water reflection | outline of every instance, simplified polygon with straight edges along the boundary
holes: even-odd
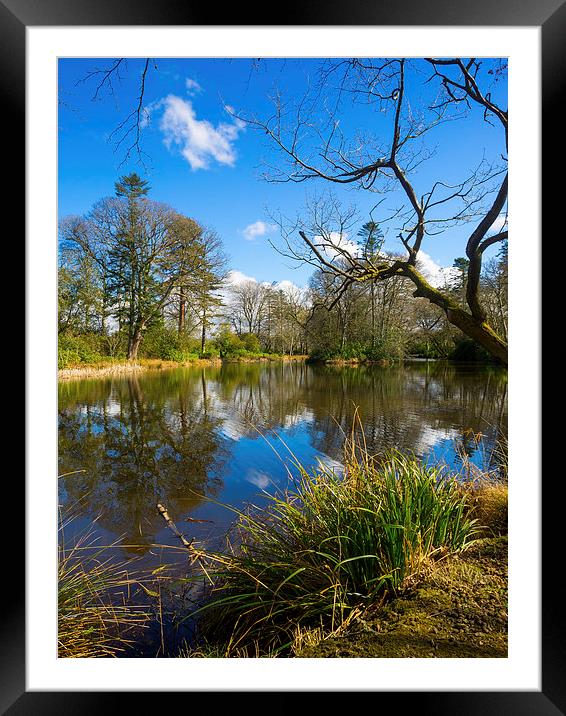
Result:
[[[332,463],[339,460],[344,433],[350,430],[355,407],[359,406],[368,446],[374,453],[392,446],[456,464],[463,453],[478,464],[490,459],[495,438],[506,431],[507,373],[501,370],[458,367],[432,363],[393,367],[337,367],[287,363],[265,364],[225,364],[220,367],[191,368],[134,375],[127,378],[66,382],[59,385],[59,445],[60,473],[85,470],[60,480],[62,502],[74,502],[83,496],[83,515],[86,521],[98,516],[97,528],[107,539],[124,538],[130,552],[148,553],[153,542],[175,543],[155,508],[157,501],[165,503],[172,518],[188,533],[199,538],[221,534],[231,517],[216,504],[201,499],[202,494],[236,506],[287,480],[286,467],[276,453],[288,456],[282,443],[272,437],[270,446],[263,436],[277,433],[304,464],[314,464],[317,458]],[[211,523],[183,523],[188,514]]]

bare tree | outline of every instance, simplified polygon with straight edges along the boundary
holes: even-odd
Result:
[[[143,150],[141,142],[142,131],[148,120],[148,111],[144,104],[147,90],[148,75],[152,69],[157,70],[157,63],[150,58],[142,58],[138,82],[138,95],[133,106],[127,114],[110,133],[108,139],[114,146],[114,151],[124,153],[119,166],[123,165],[134,156],[143,167],[148,156]],[[94,87],[92,97],[93,101],[101,100],[106,94],[115,97],[116,85],[120,84],[128,67],[128,58],[112,58],[105,67],[95,67],[84,76],[79,82],[89,84]]]
[[[473,58],[407,60],[392,58],[383,60],[357,59],[330,62],[323,67],[317,93],[305,96],[296,107],[285,103],[280,95],[275,96],[275,112],[268,119],[237,115],[268,138],[283,158],[283,162],[267,170],[266,179],[277,182],[302,182],[319,179],[331,185],[347,185],[382,195],[375,207],[382,212],[378,223],[395,231],[406,253],[395,260],[380,255],[368,256],[346,238],[354,225],[352,213],[340,214],[335,209],[316,208],[314,223],[297,220],[284,228],[282,253],[327,271],[339,279],[335,300],[354,283],[381,282],[402,276],[414,284],[413,296],[425,298],[443,311],[449,321],[503,363],[507,363],[507,342],[489,323],[485,308],[481,305],[479,289],[483,255],[487,248],[508,238],[506,223],[500,223],[507,210],[507,112],[492,99],[492,91],[483,87],[490,78],[493,84],[505,73],[505,65],[490,65]],[[450,185],[441,174],[425,191],[417,190],[416,169],[433,155],[424,140],[438,125],[462,119],[479,108],[486,123],[498,125],[502,131],[502,151],[498,161],[480,160],[476,168],[464,168],[462,181]],[[418,267],[419,252],[427,236],[438,234],[465,224],[473,225],[467,240],[466,307],[460,306],[450,293],[432,285]],[[375,137],[359,133],[348,140],[342,133],[338,117],[339,104],[345,96],[374,105],[389,124]],[[409,97],[409,88],[417,85],[436,86],[435,98],[422,102],[418,96]],[[388,196],[394,196],[399,206],[386,212],[383,203]],[[330,107],[331,90],[335,90],[336,103]],[[326,114],[319,102],[324,90]],[[324,119],[318,123],[312,118],[322,114]],[[411,83],[407,83],[407,72],[411,71]]]
[[[268,297],[268,288],[253,280],[249,280],[232,287],[231,291],[232,297],[230,305],[231,317],[230,315],[231,322],[238,333],[242,333],[242,327],[246,328],[248,333],[257,333],[261,328],[261,323],[264,316],[264,310],[266,306]]]

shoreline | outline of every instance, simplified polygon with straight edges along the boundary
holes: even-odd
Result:
[[[220,366],[225,363],[229,364],[240,363],[286,362],[297,361],[306,361],[307,356],[297,355],[275,355],[271,356],[246,357],[224,358],[199,358],[194,360],[181,362],[161,359],[141,359],[140,361],[102,364],[86,364],[73,367],[58,369],[58,381],[65,381],[77,379],[106,377],[107,376],[125,375],[152,370],[167,370],[180,368],[214,366]]]
[[[278,362],[302,362],[330,366],[374,366],[389,367],[413,362],[432,363],[444,362],[439,359],[417,359],[419,358],[369,360],[365,359],[313,359],[306,355],[272,355],[247,356],[220,358],[197,358],[183,362],[163,359],[140,359],[135,362],[104,362],[78,365],[71,367],[58,369],[58,381],[65,381],[79,379],[123,375],[151,370],[168,370],[182,368],[220,366],[224,364],[242,364]],[[474,365],[487,365],[482,363]]]

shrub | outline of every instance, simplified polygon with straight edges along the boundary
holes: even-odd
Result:
[[[481,346],[471,339],[462,337],[461,339],[457,341],[455,346],[449,355],[450,360],[465,362],[492,362],[494,359]]]
[[[220,358],[231,357],[237,357],[242,356],[245,352],[245,346],[241,339],[235,334],[230,331],[227,327],[223,327],[218,333],[214,342],[219,352]]]
[[[439,359],[445,357],[445,353],[441,352],[438,345],[431,341],[423,338],[414,338],[407,344],[407,350],[408,354],[425,358],[430,358]]]
[[[97,334],[84,334],[75,336],[70,334],[63,333],[58,336],[58,367],[63,368],[82,363],[94,363],[104,360],[106,352],[104,342],[104,336]]]
[[[206,342],[204,351],[201,355],[202,358],[219,358],[219,350],[216,345],[212,342]]]
[[[259,338],[253,333],[245,333],[240,338],[244,348],[247,352],[257,354],[262,352],[261,344]]]
[[[64,369],[80,363],[81,359],[80,355],[78,351],[73,349],[59,347],[58,352],[58,369]]]
[[[140,356],[147,358],[158,358],[164,360],[168,360],[182,362],[195,359],[200,351],[200,344],[196,339],[185,334],[181,334],[175,329],[171,328],[167,328],[162,325],[155,325],[149,329],[144,335],[140,349]]]
[[[395,360],[402,358],[406,352],[406,343],[404,334],[392,328],[385,337],[377,339],[372,343],[365,341],[349,341],[342,347],[314,347],[311,351],[310,357],[316,360],[358,360],[365,361]]]

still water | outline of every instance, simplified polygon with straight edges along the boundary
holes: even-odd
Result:
[[[218,503],[240,507],[248,502],[261,503],[261,492],[285,487],[293,470],[291,453],[306,466],[314,466],[319,459],[339,470],[344,431],[349,432],[356,405],[363,423],[368,447],[374,453],[390,447],[412,451],[427,460],[439,460],[459,470],[463,454],[479,467],[490,467],[495,438],[506,433],[507,409],[507,372],[499,369],[425,362],[389,367],[370,366],[338,367],[292,363],[237,364],[147,372],[126,377],[62,382],[59,386],[59,474],[69,474],[59,479],[60,504],[75,506],[74,531],[91,527],[103,545],[121,541],[120,558],[137,557],[144,567],[179,559],[177,552],[155,548],[156,544],[179,546],[155,506],[160,501],[186,536],[216,547],[235,515]]]

